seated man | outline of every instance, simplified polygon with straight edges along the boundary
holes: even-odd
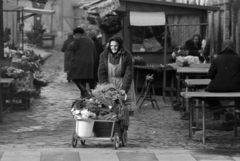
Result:
[[[235,47],[233,41],[229,40],[225,40],[227,41],[224,41],[222,46],[222,50],[218,55],[212,62],[210,68],[208,72],[209,77],[211,81],[206,89],[206,91],[213,92],[240,92],[240,57],[235,51]],[[214,101],[208,101],[211,110],[216,110],[220,108],[221,108],[222,104],[218,101],[212,100]],[[214,119],[218,120],[219,118],[220,120],[220,113],[218,112],[219,113],[214,113]],[[235,101],[236,109],[240,109],[240,103],[239,101]]]

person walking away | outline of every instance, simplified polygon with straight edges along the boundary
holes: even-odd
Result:
[[[93,40],[97,54],[95,64],[94,63],[95,69],[95,83],[99,82],[98,81],[98,78],[97,73],[99,65],[100,54],[104,51],[103,45],[97,40],[97,35],[95,31],[90,31],[87,35]]]
[[[213,92],[240,92],[240,57],[235,51],[235,46],[233,41],[229,40],[225,40],[222,46],[222,50],[214,60],[213,58],[211,65],[209,69],[208,74],[211,80],[211,81],[206,89],[206,91]],[[217,100],[212,100],[208,102],[210,110],[215,110],[220,109],[222,108],[222,104]],[[215,112],[214,115],[213,120],[219,120],[220,118],[220,112]],[[240,101],[235,101],[235,108],[239,110],[240,110]]]
[[[98,71],[98,77],[99,83],[107,83],[114,84],[118,89],[122,90],[127,94],[128,98],[126,103],[129,110],[129,111],[134,110],[132,111],[136,111],[137,108],[136,103],[136,98],[134,90],[133,77],[133,70],[132,57],[131,53],[127,50],[125,48],[123,45],[123,40],[119,37],[114,37],[109,40],[108,44],[109,44],[107,48],[101,53]]]
[[[69,45],[67,50],[73,52],[73,56],[71,60],[70,71],[69,69],[68,79],[73,81],[80,90],[81,92],[81,97],[83,98],[88,97],[90,96],[89,92],[86,88],[86,84],[89,83],[91,89],[95,88],[94,87],[93,78],[94,80],[94,65],[96,58],[96,51],[93,40],[87,36],[86,36],[85,32],[82,28],[78,27],[73,30],[74,37],[74,41]]]
[[[70,67],[72,55],[72,52],[71,51],[67,51],[67,49],[68,45],[74,41],[73,33],[71,31],[70,33],[69,31],[67,40],[65,40],[61,49],[62,52],[64,52],[64,72],[68,73],[67,74],[67,78],[68,78],[68,75]],[[67,79],[68,81],[69,83],[70,81],[71,80]]]

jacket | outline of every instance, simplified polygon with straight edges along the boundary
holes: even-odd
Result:
[[[133,76],[133,71],[132,56],[130,52],[128,51],[123,47],[116,55],[111,57],[110,59],[110,63],[114,64],[118,64],[120,60],[120,57],[122,57],[122,71],[121,75],[123,79],[123,83],[121,89],[126,91],[127,93],[129,90],[132,82]],[[98,77],[99,83],[108,83],[108,55],[111,54],[108,49],[105,49],[103,53],[101,53],[100,58],[99,66],[98,71]]]
[[[61,49],[62,52],[64,52],[64,69],[65,73],[67,71],[69,71],[71,63],[72,53],[71,51],[67,51],[68,45],[74,41],[73,35],[69,35],[71,36],[68,36],[67,40],[65,40],[63,45]]]
[[[228,50],[228,49],[223,51],[212,61],[208,74],[211,80],[206,90],[212,92],[233,92],[240,91],[240,56],[239,56],[232,50]]]
[[[94,43],[91,38],[90,38],[86,36],[82,36],[80,39],[76,40],[69,45],[67,50],[73,52],[73,55],[71,61],[70,70],[68,75],[68,79],[70,80],[77,79],[94,79],[94,73],[95,68],[94,64],[96,60],[96,51]]]
[[[203,62],[204,61],[204,57],[200,56],[200,52],[199,54],[198,50],[201,50],[202,46],[202,43],[200,42],[198,42],[196,46],[194,44],[192,40],[188,40],[185,44],[185,50],[188,50],[189,52],[188,56],[189,55],[194,56],[198,56],[200,61]]]

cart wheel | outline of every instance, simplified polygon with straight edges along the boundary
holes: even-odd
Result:
[[[115,149],[118,149],[119,147],[119,143],[120,141],[118,133],[115,133],[114,138],[113,144]]]
[[[85,145],[86,140],[81,140],[81,144],[84,145]]]
[[[123,130],[121,141],[122,141],[122,145],[124,148],[127,144],[127,131],[125,130]]]
[[[77,145],[77,139],[75,137],[75,133],[74,131],[72,138],[72,146],[74,149]]]

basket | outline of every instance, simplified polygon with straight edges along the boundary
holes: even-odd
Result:
[[[109,137],[111,136],[112,128],[112,127],[114,123],[114,121],[112,122],[98,122],[96,120],[93,128],[93,131],[96,137]],[[120,133],[120,121],[119,121],[115,122],[115,124],[113,134],[116,133]]]

